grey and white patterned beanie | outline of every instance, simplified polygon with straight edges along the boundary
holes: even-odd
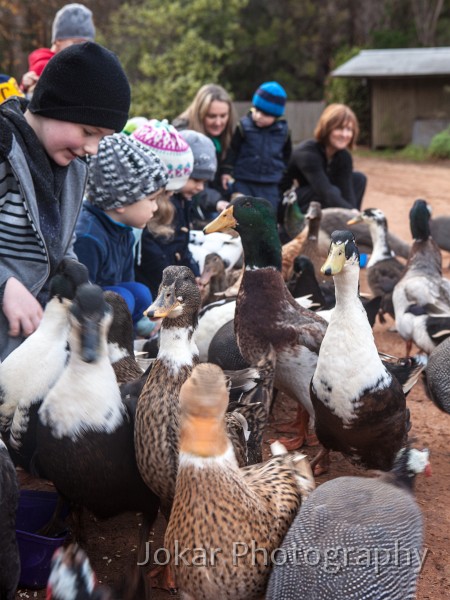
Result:
[[[192,130],[181,130],[180,134],[190,146],[194,157],[194,163],[193,170],[190,176],[193,179],[213,181],[217,168],[217,157],[214,144],[210,138],[199,132]]]
[[[132,204],[165,187],[168,181],[168,170],[160,158],[151,150],[138,143],[129,136],[122,133],[118,133],[104,137],[100,142],[97,155],[88,157],[89,170],[86,191],[86,198],[93,205],[103,210],[108,210]]]

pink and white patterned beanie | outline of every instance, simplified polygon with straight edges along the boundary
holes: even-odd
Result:
[[[168,169],[168,182],[166,186],[166,190],[173,191],[178,191],[182,189],[187,182],[192,172],[194,164],[194,159],[192,151],[189,145],[175,128],[165,120],[160,121],[155,119],[151,119],[131,133],[131,137],[150,148],[161,159]]]

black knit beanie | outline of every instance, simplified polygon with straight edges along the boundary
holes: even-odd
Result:
[[[116,55],[99,44],[92,42],[71,45],[55,55],[47,64],[37,84],[28,108],[32,113],[53,119],[111,129],[119,133],[127,122],[130,103],[130,87],[124,71]]]

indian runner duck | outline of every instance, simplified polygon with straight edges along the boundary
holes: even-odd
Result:
[[[204,363],[195,367],[190,378],[184,383],[180,391],[181,418],[180,431],[180,457],[173,508],[165,536],[165,546],[172,557],[177,556],[177,549],[188,549],[183,555],[183,560],[174,561],[174,569],[177,585],[183,597],[210,600],[216,599],[245,600],[257,599],[263,596],[271,566],[270,557],[281,542],[300,505],[302,495],[306,496],[314,487],[314,481],[306,457],[301,453],[288,454],[283,452],[261,464],[239,469],[230,441],[227,436],[224,419],[228,398],[225,376],[219,366]]]
[[[162,512],[168,518],[175,489],[175,483],[178,463],[179,423],[179,390],[198,362],[198,352],[193,336],[197,321],[200,304],[200,293],[193,273],[188,267],[172,266],[165,269],[157,298],[147,310],[147,315],[153,319],[162,319],[160,334],[160,345],[158,355],[152,366],[137,402],[135,421],[135,442],[137,462],[144,481],[161,498]],[[247,456],[241,434],[247,427],[248,420],[245,414],[249,409],[242,409],[237,408],[235,412],[240,414],[229,413],[227,417],[242,458]],[[255,372],[248,369],[247,373],[240,373],[237,384],[242,392],[255,389]],[[263,372],[259,371],[258,377],[264,382]],[[260,411],[258,403],[254,411]]]
[[[113,313],[113,318],[108,333],[108,354],[119,384],[131,381],[142,376],[143,371],[136,361],[134,351],[134,337],[132,317],[127,305],[123,297],[115,292],[109,290],[104,292],[104,296],[105,300],[112,309]]]
[[[73,259],[64,259],[59,265],[49,287],[49,298],[41,322],[35,332],[24,340],[25,341],[0,363],[0,430],[7,439],[15,411],[19,404],[28,408],[42,399],[58,378],[65,366],[68,354],[67,335],[69,327],[67,313],[70,302],[74,297],[78,286],[88,281],[88,271],[84,265]],[[27,423],[29,417],[25,417]]]
[[[266,596],[266,600],[361,600],[378,600],[383,597],[392,600],[414,600],[417,580],[427,552],[423,553],[423,518],[413,493],[414,480],[418,473],[430,474],[428,451],[406,448],[397,455],[392,471],[375,478],[359,477],[338,477],[319,486],[304,502],[280,547],[280,555],[286,559],[275,564],[270,579]]]
[[[241,235],[244,251],[245,271],[237,298],[234,323],[237,342],[243,358],[249,365],[254,366],[264,357],[272,360],[275,371],[274,387],[298,401],[300,406],[295,425],[298,431],[298,437],[285,443],[289,449],[294,449],[304,443],[307,433],[307,422],[302,406],[314,418],[313,408],[309,396],[309,383],[316,366],[318,353],[327,325],[323,318],[298,304],[288,290],[281,274],[281,245],[272,209],[269,202],[260,198],[244,196],[238,198],[213,221],[205,227],[205,233],[234,228]]]
[[[39,410],[36,437],[36,464],[39,474],[53,482],[60,495],[69,501],[73,508],[85,507],[100,518],[108,518],[126,511],[143,512],[145,526],[141,528],[139,552],[143,551],[148,531],[158,512],[159,500],[143,481],[137,468],[134,445],[134,427],[133,420],[122,400],[119,386],[108,355],[107,342],[107,332],[112,319],[112,310],[105,301],[103,291],[98,285],[85,284],[80,286],[70,309],[71,332],[69,337],[71,350],[68,365],[57,382],[46,396]]]
[[[392,300],[392,293],[395,286],[398,282],[405,269],[405,265],[397,259],[389,244],[388,237],[388,227],[387,220],[384,214],[381,210],[374,208],[368,208],[361,212],[356,216],[347,222],[348,226],[358,223],[365,223],[368,225],[373,245],[371,256],[366,266],[367,280],[373,296],[380,296],[382,300],[379,314],[381,322],[385,322],[384,315],[386,312],[393,318],[395,318]]]
[[[14,600],[19,581],[20,571],[20,559],[18,546],[16,536],[16,515],[19,499],[19,487],[15,468],[5,445],[0,437],[0,536],[1,540],[0,549],[0,598],[7,600]]]
[[[328,259],[322,267],[323,273],[334,278],[336,290],[336,304],[322,342],[315,372],[311,382],[311,397],[315,412],[317,437],[326,450],[320,451],[313,462],[327,468],[329,450],[337,450],[354,462],[367,468],[389,470],[398,451],[405,446],[410,425],[405,396],[401,384],[384,365],[378,353],[367,316],[358,297],[359,281],[359,253],[353,233],[347,230],[338,230],[333,233]]]
[[[410,212],[410,224],[412,236],[414,240],[404,274],[394,288],[392,297],[397,331],[406,342],[407,354],[409,354],[413,342],[424,350],[425,341],[428,349],[433,348],[442,340],[438,337],[433,337],[425,330],[425,337],[420,337],[417,332],[424,334],[424,328],[416,328],[416,317],[424,322],[423,315],[450,317],[450,281],[442,276],[442,259],[440,250],[430,234],[430,226],[431,208],[423,199],[417,199]]]
[[[335,230],[341,230],[347,228],[348,221],[355,217],[358,213],[357,209],[349,209],[334,207],[322,209],[321,229],[329,235]],[[354,234],[360,251],[370,254],[373,248],[371,235],[367,224],[361,222],[350,226],[349,228]],[[407,259],[410,251],[410,245],[399,237],[388,231],[387,233],[389,246],[396,253],[394,255]]]

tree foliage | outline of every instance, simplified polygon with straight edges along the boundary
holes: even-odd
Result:
[[[119,55],[132,85],[132,113],[170,119],[185,108],[201,85],[207,82],[221,83],[237,100],[248,100],[261,82],[275,79],[285,87],[290,100],[315,100],[345,98],[354,107],[364,126],[364,116],[358,107],[366,101],[367,91],[361,84],[337,82],[327,86],[329,73],[355,48],[386,48],[448,45],[450,37],[450,0],[288,0],[126,0],[81,0],[93,11],[97,32],[97,40],[113,50]],[[27,54],[37,47],[50,45],[51,27],[55,12],[69,0],[0,0],[0,71],[13,75],[19,80],[27,68]]]

